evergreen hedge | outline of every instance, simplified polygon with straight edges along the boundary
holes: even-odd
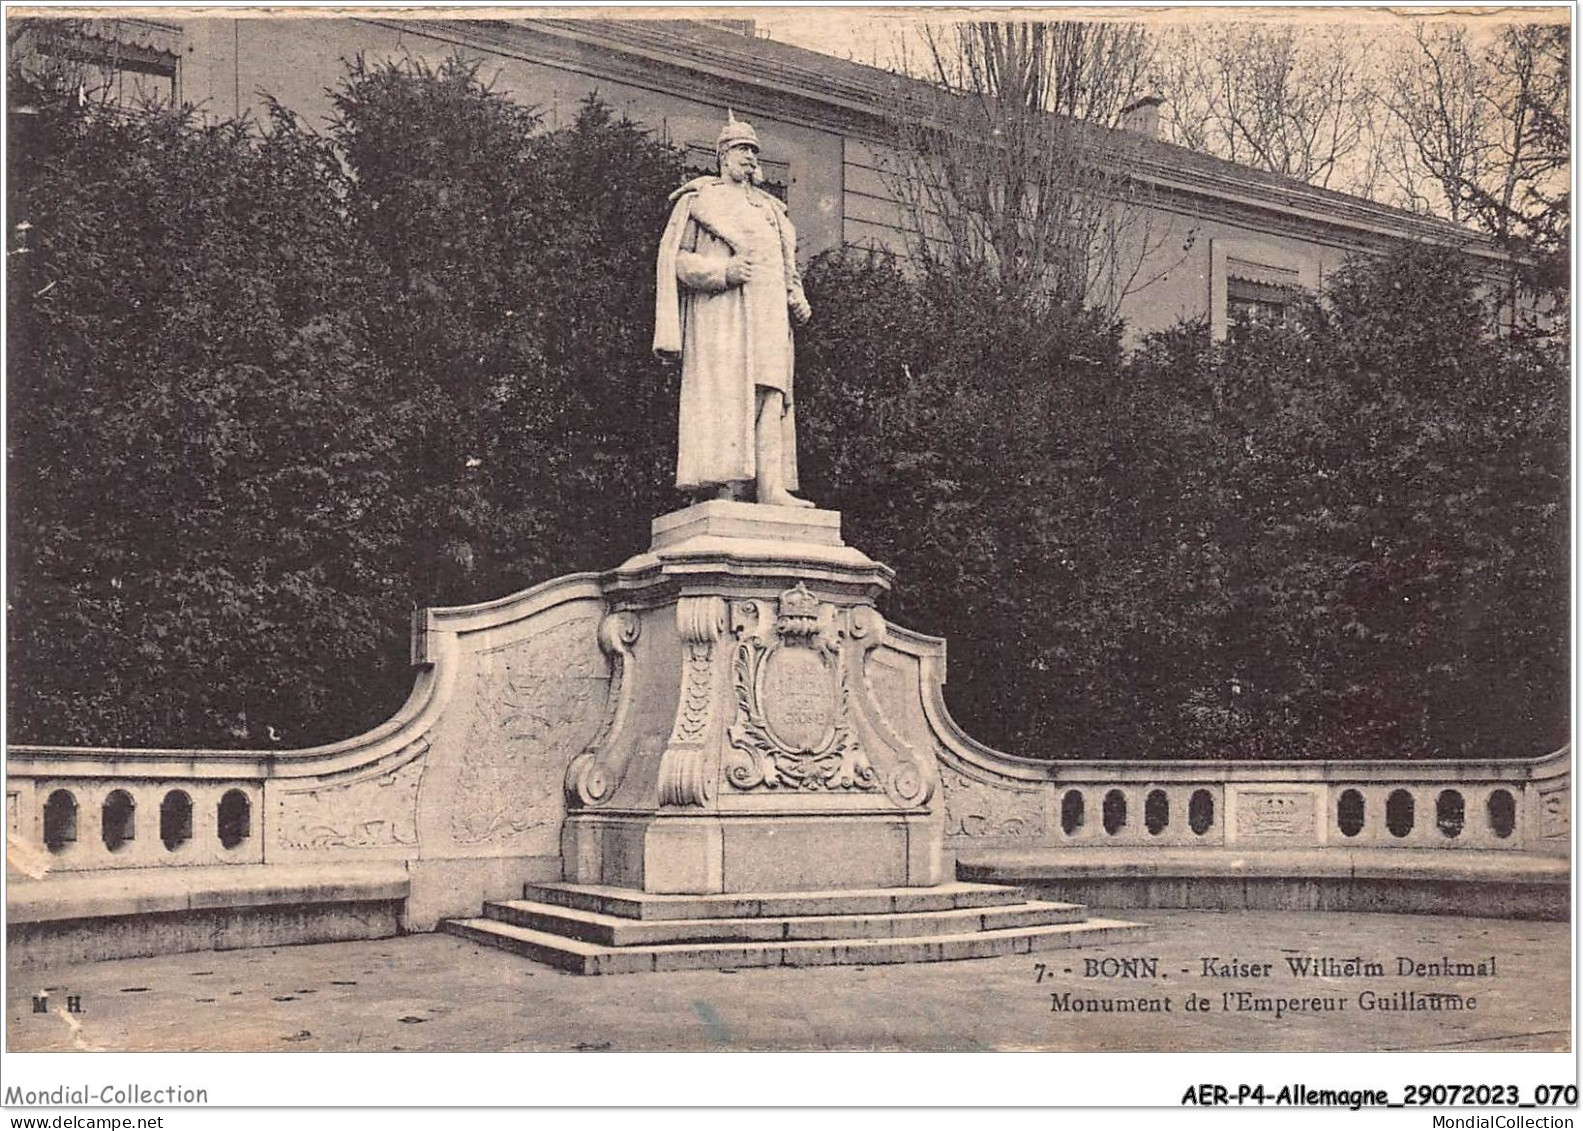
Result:
[[[203,125],[182,113],[114,113],[47,99],[13,122],[10,282],[10,740],[128,745],[298,745],[350,735],[385,718],[405,694],[409,610],[490,598],[575,570],[607,568],[644,545],[649,518],[671,508],[677,376],[652,360],[653,258],[671,190],[685,179],[680,154],[592,99],[559,131],[484,83],[468,63],[371,65],[355,60],[334,95],[333,123],[321,137],[275,108],[264,122]],[[1124,351],[1121,327],[1061,303],[1005,303],[986,280],[910,277],[882,255],[822,255],[806,275],[817,318],[799,339],[799,418],[806,493],[844,512],[847,539],[899,570],[889,616],[951,640],[950,705],[972,734],[1037,758],[1531,756],[1566,736],[1566,362],[1545,342],[1489,336],[1477,285],[1458,253],[1406,247],[1332,278],[1324,300],[1281,329],[1242,328],[1224,345],[1188,324]]]
[[[815,474],[861,546],[899,569],[893,616],[951,641],[950,706],[969,731],[1008,750],[1039,757],[1204,758],[1510,757],[1557,748],[1567,737],[1567,364],[1560,342],[1494,335],[1481,281],[1457,250],[1406,245],[1332,276],[1323,297],[1278,327],[1238,326],[1227,342],[1213,346],[1202,322],[1178,326],[1124,355],[1114,327],[1051,303],[1016,321],[977,280],[911,282],[886,258],[847,251],[823,258],[808,271],[808,290],[822,316],[802,351],[801,395],[818,425]]]

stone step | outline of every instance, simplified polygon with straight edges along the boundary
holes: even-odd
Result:
[[[485,918],[538,931],[613,947],[706,942],[755,942],[899,938],[1082,922],[1086,908],[1078,904],[1033,901],[988,907],[905,913],[752,917],[707,919],[640,920],[527,900],[486,903]]]
[[[764,894],[709,894],[663,895],[610,886],[563,883],[531,883],[524,886],[525,900],[627,919],[651,920],[768,918],[815,916],[905,914],[1012,905],[1027,902],[1027,894],[1015,887],[982,883],[954,882],[925,888],[856,889]]]
[[[872,965],[997,957],[1098,944],[1129,942],[1143,937],[1143,925],[1101,918],[1084,922],[917,937],[875,939],[713,943],[610,947],[484,918],[445,922],[447,932],[577,973],[589,975],[709,969],[731,969],[787,966]]]

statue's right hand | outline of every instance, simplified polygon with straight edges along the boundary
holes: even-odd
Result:
[[[741,257],[734,257],[727,264],[725,274],[727,285],[733,287],[740,286],[751,281],[753,271],[752,264],[749,260]]]

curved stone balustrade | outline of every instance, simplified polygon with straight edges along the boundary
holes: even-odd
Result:
[[[596,638],[606,609],[599,575],[583,574],[559,579],[494,602],[418,612],[413,626],[414,689],[392,719],[366,733],[340,742],[298,750],[111,749],[16,745],[7,748],[8,865],[21,878],[156,867],[401,862],[412,878],[405,925],[425,930],[445,915],[475,912],[481,899],[508,894],[527,880],[558,878],[563,774],[601,723],[611,672]]]
[[[148,780],[130,776],[61,776],[28,781],[14,776],[8,788],[8,806],[14,803],[17,819],[12,832],[43,848],[43,858],[35,853],[33,871],[76,871],[173,865],[254,864],[262,862],[263,848],[258,817],[263,795],[261,781]],[[24,831],[26,816],[33,816],[31,835]]]
[[[956,846],[1172,848],[1390,848],[1519,851],[1566,856],[1570,846],[1570,747],[1529,759],[1298,761],[1077,760],[1045,761],[1012,756],[976,742],[954,722],[945,703],[945,641],[889,627],[889,655],[875,659],[916,680],[917,700],[895,686],[895,711],[918,713],[934,734],[945,796],[947,842]]]
[[[967,844],[1115,847],[1390,848],[1525,851],[1564,855],[1568,847],[1566,750],[1546,758],[1508,763],[1443,763],[1467,776],[1426,780],[1405,770],[1429,767],[1428,763],[1235,763],[1223,765],[1177,762],[1051,764],[1044,784],[998,780],[992,764],[942,761],[948,813],[947,840]]]
[[[1570,887],[1570,747],[1527,759],[1204,762],[1163,760],[1044,762],[1004,754],[973,740],[952,720],[944,702],[945,642],[891,628],[888,651],[871,659],[894,670],[889,709],[927,722],[940,769],[946,819],[945,842],[964,880],[1016,884],[1043,896],[1114,908],[1189,907],[1429,912],[1565,919]]]
[[[874,772],[854,753],[852,794],[876,812],[895,810],[910,876],[938,873],[942,826],[945,859],[983,859],[985,852],[1059,862],[1062,851],[1090,862],[1195,859],[1212,871],[1285,850],[1378,854],[1424,849],[1416,857],[1522,862],[1570,852],[1570,748],[1534,759],[1340,762],[1042,761],[996,752],[964,734],[945,708],[945,642],[885,623],[871,597],[890,583],[882,567],[835,543],[796,568],[830,593],[836,611],[760,615],[747,575],[771,548],[726,537],[669,545],[657,519],[656,551],[608,573],[572,575],[487,604],[419,612],[413,625],[414,691],[392,719],[362,736],[305,750],[144,750],[14,746],[7,750],[8,861],[16,877],[84,876],[133,869],[187,867],[212,888],[232,866],[397,866],[409,877],[401,926],[418,931],[520,892],[524,882],[561,879],[568,810],[590,827],[630,819],[628,795],[642,786],[674,810],[731,804],[770,811],[781,803],[773,790],[746,790],[737,762],[682,757],[736,720],[696,714],[694,699],[732,686],[734,667],[710,663],[692,635],[742,648],[771,632],[800,641],[800,619],[840,636],[822,652],[790,657],[777,679],[820,664],[842,696],[833,708],[846,713],[849,680],[854,748],[880,759]],[[702,655],[664,695],[637,682],[659,649]],[[732,602],[695,596],[706,568]],[[654,618],[647,602],[673,599],[683,593],[676,618]],[[749,682],[737,690],[750,711],[757,693]]]
[[[582,746],[530,720],[533,696],[555,683],[562,722],[591,728],[601,718],[609,663],[591,648],[605,606],[594,576],[583,574],[485,605],[424,611],[415,626],[416,687],[391,721],[353,740],[296,751],[145,750],[15,746],[8,749],[7,830],[46,853],[47,868],[67,871],[177,864],[258,863],[312,855],[419,856],[418,782],[442,778],[470,804],[448,814],[449,847],[507,841],[531,827],[558,829],[561,767],[540,767],[557,789],[532,786],[534,756],[560,750],[570,759]],[[1044,761],[1011,756],[977,743],[956,725],[944,703],[945,643],[888,624],[884,645],[869,656],[870,675],[882,707],[934,734],[945,800],[947,841],[966,844],[1194,847],[1384,847],[1566,852],[1569,845],[1569,748],[1532,760],[1362,761],[1350,762]],[[474,747],[458,751],[457,737],[511,739],[527,756],[491,759]],[[129,833],[113,845],[105,815],[113,793],[130,797]],[[555,612],[565,640],[543,647],[553,628],[513,640],[512,627]],[[510,664],[512,654],[539,657],[572,664],[559,674]],[[527,789],[507,816],[505,797],[486,788],[507,783],[512,769]],[[184,797],[191,807],[183,836],[167,802]],[[465,736],[436,724],[456,714],[470,716]],[[537,845],[538,855],[553,855],[556,832]],[[225,798],[233,798],[235,816],[220,819]],[[465,701],[464,711],[442,709],[452,697]],[[524,814],[523,801],[550,811]]]

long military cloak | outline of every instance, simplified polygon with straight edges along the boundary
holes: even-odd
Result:
[[[756,478],[755,410],[757,388],[778,389],[784,393],[783,469],[787,490],[797,489],[792,336],[788,305],[804,297],[795,259],[795,231],[783,205],[771,195],[711,177],[695,180],[673,195],[674,207],[658,255],[655,353],[665,359],[680,354],[682,365],[676,486],[685,490]],[[734,254],[753,261],[754,278],[740,287],[727,287],[724,270]]]

